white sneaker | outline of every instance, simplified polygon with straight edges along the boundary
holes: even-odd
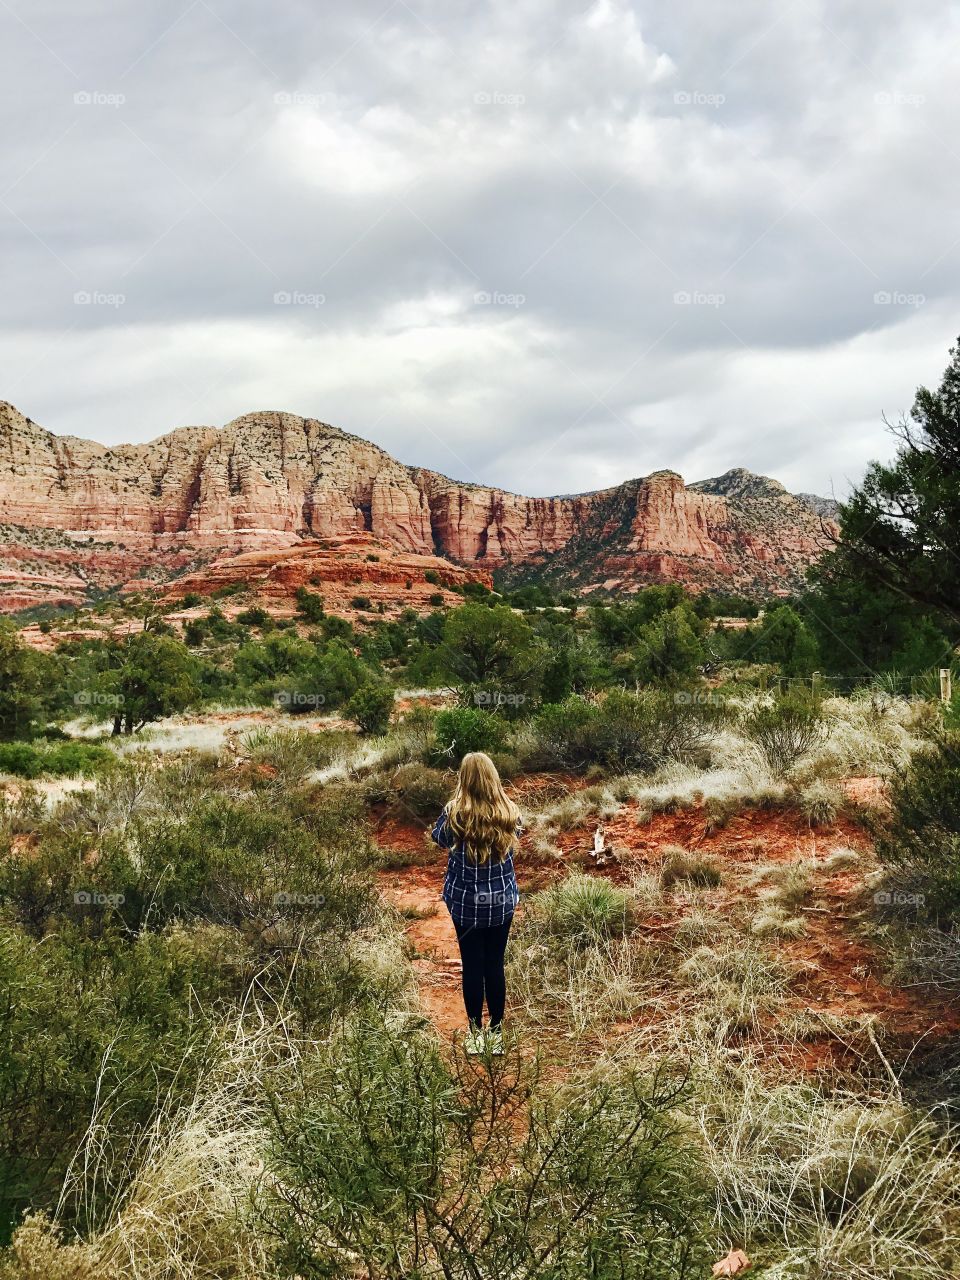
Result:
[[[489,1030],[487,1034],[487,1042],[490,1054],[494,1056],[502,1056],[504,1053],[504,1045],[502,1028],[498,1028]]]
[[[485,1049],[485,1039],[484,1032],[480,1030],[469,1029],[464,1041],[464,1047],[465,1051],[468,1056],[477,1056],[482,1055]]]

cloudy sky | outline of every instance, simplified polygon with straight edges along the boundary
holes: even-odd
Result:
[[[917,383],[936,384],[960,327],[959,8],[945,0],[409,0],[136,0],[0,0],[3,129],[0,210],[4,273],[0,394],[49,429],[114,443],[150,439],[180,424],[220,424],[249,410],[277,408],[324,419],[377,442],[404,461],[531,494],[586,490],[669,466],[693,481],[739,465],[780,477],[790,488],[842,494],[869,459],[892,451],[881,420],[909,410]]]

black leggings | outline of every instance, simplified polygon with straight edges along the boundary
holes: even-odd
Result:
[[[454,923],[462,961],[462,983],[464,1004],[470,1025],[478,1028],[482,1025],[484,998],[488,1007],[490,1027],[499,1027],[504,1015],[506,991],[504,964],[505,951],[512,920],[512,915],[501,925],[493,927],[480,927]]]

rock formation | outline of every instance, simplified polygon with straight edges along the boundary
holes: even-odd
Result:
[[[764,591],[795,587],[823,544],[823,528],[808,499],[793,498],[777,482],[741,471],[688,487],[675,473],[661,472],[601,492],[536,499],[456,481],[429,470],[404,466],[378,447],[331,425],[281,412],[248,413],[223,427],[182,427],[150,443],[113,448],[48,432],[7,404],[0,402],[0,607],[11,610],[46,601],[80,601],[91,592],[138,578],[159,583],[218,559],[365,533],[418,556],[436,556],[489,571],[501,567],[511,578],[538,576],[561,585],[634,589],[652,579],[679,578],[693,585]]]

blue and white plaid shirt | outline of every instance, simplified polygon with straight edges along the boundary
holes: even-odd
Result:
[[[473,863],[451,828],[444,809],[434,826],[431,838],[441,847],[450,851],[442,896],[455,923],[483,928],[500,926],[513,914],[519,901],[519,892],[515,873],[512,846],[502,862]],[[523,825],[518,821],[516,835],[520,835]]]

